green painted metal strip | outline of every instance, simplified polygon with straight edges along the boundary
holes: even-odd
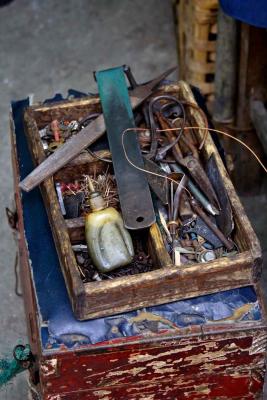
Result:
[[[152,225],[155,221],[155,215],[151,195],[148,184],[146,174],[132,166],[126,159],[122,144],[122,133],[128,128],[134,128],[135,124],[123,68],[119,67],[97,72],[96,76],[107,132],[117,182],[121,208],[124,221],[125,227],[129,229],[141,229]],[[132,131],[124,135],[124,139],[125,149],[130,160],[139,167],[144,168],[143,160],[136,133]]]

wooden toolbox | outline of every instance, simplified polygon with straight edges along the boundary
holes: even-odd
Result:
[[[33,168],[23,128],[23,111],[28,105],[28,100],[12,103],[12,154],[18,222],[18,238],[21,275],[29,340],[34,359],[30,372],[31,393],[34,400],[149,400],[194,400],[221,399],[252,400],[261,399],[264,379],[267,330],[267,319],[260,288],[251,286],[208,295],[103,318],[80,322],[74,318],[51,231],[44,205],[38,187],[29,193],[20,193],[18,184]],[[246,282],[251,279],[252,260],[243,271]],[[210,278],[215,285],[220,274],[214,273]],[[241,253],[243,262],[236,265],[245,266],[244,257]],[[233,191],[232,201],[238,202]],[[247,257],[251,251],[248,246],[246,250]],[[227,281],[236,275],[233,271]],[[242,277],[242,270],[240,266],[238,274]],[[197,282],[192,275],[192,283]],[[233,262],[230,269],[236,268]],[[220,263],[215,268],[220,269]]]
[[[201,153],[203,160],[207,160],[212,153],[214,154],[231,203],[235,225],[233,239],[239,249],[239,254],[222,258],[203,264],[182,265],[178,267],[172,265],[171,259],[165,248],[158,226],[154,224],[147,233],[146,238],[148,251],[153,261],[154,269],[149,272],[98,282],[83,283],[71,245],[83,240],[84,230],[84,220],[80,218],[71,220],[64,220],[59,205],[55,189],[55,183],[59,181],[69,181],[85,173],[90,173],[94,171],[103,171],[104,166],[102,162],[93,158],[86,152],[81,154],[51,178],[47,179],[40,187],[56,246],[62,270],[74,313],[77,318],[81,320],[133,310],[142,307],[166,303],[172,301],[244,286],[254,283],[259,278],[262,263],[260,245],[234,189],[211,137],[208,135]],[[25,126],[28,143],[35,165],[37,165],[44,160],[45,155],[39,132],[43,128],[55,118],[59,119],[65,117],[76,119],[83,117],[89,114],[101,111],[99,98],[95,96],[81,99],[50,104],[32,106],[27,109],[24,115]],[[190,88],[185,82],[181,81],[176,84],[167,85],[158,90],[158,94],[166,93],[171,94],[182,100],[195,104],[195,100]],[[188,111],[191,126],[205,127],[202,114],[192,106]],[[200,144],[203,137],[203,130],[194,129],[195,135]]]

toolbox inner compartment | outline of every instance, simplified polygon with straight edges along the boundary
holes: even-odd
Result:
[[[159,255],[151,242],[151,235],[153,235],[149,229],[145,229],[136,231],[130,230],[128,231],[131,235],[135,252],[134,260],[128,265],[112,271],[113,279],[117,276],[123,276],[123,271],[131,267],[133,272],[132,274],[139,273],[139,271],[143,273],[158,269],[160,264],[158,260]],[[88,153],[84,153],[80,160],[76,159],[74,168],[69,167],[63,168],[56,174],[54,176],[54,183],[69,183],[79,180],[82,176],[86,175],[97,178],[100,174],[105,174],[108,168],[110,174],[114,174],[112,164],[108,164],[100,160],[86,162],[87,156]],[[85,244],[85,215],[74,218],[69,218],[65,219],[70,239],[72,245],[79,244]],[[114,207],[120,212],[120,205]],[[143,257],[139,263],[139,257]],[[166,251],[166,257],[168,257],[168,253]],[[162,251],[164,245],[162,243]]]
[[[139,272],[145,273],[163,267],[167,267],[171,265],[171,259],[165,247],[159,229],[155,223],[152,228],[136,231],[129,231],[133,240],[134,248],[142,246],[142,251],[148,256],[150,261],[148,266]],[[54,184],[58,183],[69,183],[81,179],[82,175],[97,176],[104,173],[109,165],[110,172],[113,173],[113,165],[94,158],[85,150],[77,157],[60,170],[53,176]],[[34,118],[37,124],[38,130],[42,129],[54,119],[60,120],[66,118],[73,120],[78,120],[85,117],[89,114],[101,112],[101,108],[98,100],[94,102],[92,98],[93,103],[88,107],[78,107],[75,101],[75,107],[71,107],[71,101],[69,107],[56,109],[57,107],[48,108],[41,111],[34,111]],[[70,241],[72,245],[79,244],[85,244],[85,217],[82,216],[77,218],[65,219],[66,226],[69,234]],[[122,268],[127,268],[127,266],[118,269],[119,273]],[[111,272],[117,272],[115,270]]]
[[[72,106],[72,102],[70,102],[63,108],[59,108],[56,103],[46,109],[38,110],[34,110],[34,117],[38,127],[38,129],[42,129],[54,119],[70,118],[76,120],[83,118],[89,114],[97,113],[101,112],[101,106],[98,97],[90,98],[90,102],[87,106],[82,103],[80,106],[76,100]],[[83,174],[94,173],[98,174],[104,171],[106,167],[105,163],[97,159],[93,160],[89,153],[85,151],[54,175],[54,181],[57,182],[61,181],[64,182],[70,181],[80,177]],[[240,254],[241,253],[249,250],[249,241],[244,224],[237,212],[231,198],[230,199],[233,214],[234,228],[231,236],[234,242],[237,246]],[[68,220],[66,222],[72,243],[77,243],[77,240],[83,239],[84,218],[79,218],[78,219]],[[212,153],[213,152],[210,146],[204,146],[200,153],[200,158],[203,163],[204,167],[206,162]],[[203,131],[194,130],[194,135],[199,144],[200,143],[203,135]],[[168,260],[168,264],[171,264],[171,260],[166,250],[165,258]],[[196,123],[193,116],[191,114],[192,125],[196,125]],[[179,98],[177,91],[170,94]],[[181,264],[181,268],[186,267]]]

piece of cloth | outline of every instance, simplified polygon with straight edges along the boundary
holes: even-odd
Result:
[[[228,15],[247,24],[252,25],[258,27],[267,28],[267,0],[220,0],[220,4],[224,12]]]

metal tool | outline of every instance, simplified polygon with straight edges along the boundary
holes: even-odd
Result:
[[[216,259],[216,255],[214,251],[212,250],[203,250],[198,254],[197,259],[198,261],[204,263],[208,262],[213,261]]]
[[[47,178],[51,176],[70,161],[76,157],[83,150],[92,144],[104,134],[105,130],[105,125],[103,116],[102,114],[89,124],[91,125],[84,128],[78,133],[72,137],[53,154],[38,166],[24,179],[19,184],[20,188],[28,192],[31,190]],[[154,88],[164,79],[174,71],[177,67],[169,69],[155,79],[143,85],[139,85],[130,92],[131,105],[133,109],[139,106],[145,99],[151,95]]]
[[[221,241],[215,234],[212,230],[200,217],[195,215],[195,216],[187,220],[184,220],[182,225],[180,228],[180,235],[183,236],[188,233],[192,234],[193,233],[199,236],[200,237],[204,238],[204,241],[208,241],[215,249],[219,248],[223,246],[223,244]],[[216,226],[214,221],[212,221],[212,225],[214,222],[214,226]]]
[[[217,226],[213,224],[209,218],[201,208],[195,199],[190,199],[190,203],[193,209],[196,213],[205,223],[209,228],[219,239],[229,251],[233,249],[235,245],[234,244],[234,243],[227,239]]]
[[[167,180],[161,176],[166,175],[167,176],[157,164],[150,160],[145,157],[143,157],[145,170],[148,171],[152,172],[154,174],[147,174],[148,183],[153,191],[162,202],[164,205],[168,204],[168,194],[167,187],[168,189]]]
[[[168,129],[173,128],[169,121],[162,115],[158,114],[158,119],[162,128],[165,129],[165,134],[170,142],[169,148],[171,148],[175,159],[178,163],[187,169],[193,178],[205,194],[211,203],[219,208],[220,207],[218,199],[216,194],[196,154],[197,151],[192,144],[188,141],[184,141],[184,143],[187,147],[189,151],[189,154],[184,156],[182,152],[178,143],[178,139],[181,137],[182,127],[178,136]]]
[[[174,103],[167,103],[162,105],[160,110],[164,116],[165,118],[173,120],[174,119],[178,118],[182,118],[183,114],[183,104],[180,102],[175,101]],[[175,100],[177,100],[176,97]]]
[[[220,214],[216,217],[216,221],[220,230],[221,230],[227,238],[231,233],[234,227],[234,224],[232,210],[229,198],[223,181],[219,170],[216,161],[215,155],[213,153],[209,159],[206,166],[206,171],[210,181],[212,184],[216,192],[221,206],[221,210]]]
[[[146,174],[129,163],[125,153],[135,166],[144,169],[144,164],[136,132],[134,132],[135,125],[126,83],[123,67],[118,67],[102,71],[98,71],[96,75],[101,103],[106,126],[108,139],[112,157],[113,166],[115,174],[124,226],[128,229],[136,230],[146,228],[152,225],[155,221],[155,214]],[[122,145],[123,132],[130,127],[134,130],[124,137],[124,142]]]
[[[178,256],[175,244],[176,231],[177,231],[179,224],[177,220],[178,214],[179,204],[180,198],[186,184],[188,178],[184,175],[183,175],[174,194],[173,184],[173,180],[171,183],[170,199],[169,206],[169,218],[168,225],[172,241],[173,246],[172,247],[172,259],[173,263],[175,263],[175,258],[177,263],[177,258]]]
[[[187,219],[192,218],[193,214],[192,208],[191,208],[187,193],[184,190],[181,194],[179,209],[179,216],[181,221],[183,221]]]
[[[219,210],[208,201],[208,200],[192,181],[193,180],[189,179],[187,185],[188,188],[192,194],[201,204],[210,214],[214,216],[219,214]],[[177,164],[169,164],[172,171],[179,173],[183,173],[183,169]]]
[[[180,203],[180,199],[184,189],[186,186],[188,181],[188,177],[185,175],[184,174],[177,188],[174,196],[173,205],[173,214],[172,219],[176,221],[178,216],[178,212]]]
[[[63,217],[64,216],[66,215],[66,211],[63,198],[61,188],[61,186],[59,182],[57,182],[55,186],[56,186],[56,190],[57,194],[60,207]]]
[[[149,158],[155,158],[159,161],[163,159],[169,149],[176,145],[180,139],[183,133],[183,129],[185,125],[186,121],[186,117],[184,108],[182,104],[174,96],[168,95],[161,95],[153,98],[149,103],[148,109],[148,113],[151,131],[151,146],[149,154],[146,156]],[[180,131],[178,135],[172,143],[167,145],[163,147],[157,151],[158,143],[156,136],[156,130],[157,128],[153,113],[155,105],[163,100],[167,100],[172,103],[176,104],[182,112],[182,121],[183,119],[182,125]]]

